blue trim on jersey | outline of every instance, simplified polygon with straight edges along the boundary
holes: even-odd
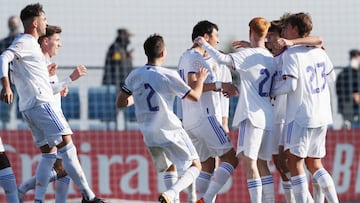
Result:
[[[60,121],[60,120],[56,114],[53,110],[50,104],[49,103],[45,103],[47,104],[44,104],[44,107],[45,109],[48,113],[52,119],[52,120],[60,131],[64,130],[65,128]]]
[[[182,98],[183,99],[191,92],[191,88]]]
[[[211,125],[219,140],[221,144],[225,144],[227,141],[226,137],[224,135],[223,130],[220,129],[220,126],[218,126],[216,120],[214,116],[209,116],[208,119]]]
[[[132,94],[131,90],[128,89],[126,85],[125,85],[123,86],[122,86],[121,90],[130,95],[132,95]]]
[[[288,124],[287,134],[286,143],[290,144],[291,136],[294,122],[292,122]]]

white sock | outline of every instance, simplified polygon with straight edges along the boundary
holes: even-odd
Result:
[[[316,179],[312,178],[312,184],[313,192],[314,202],[323,202],[325,201],[325,197],[323,192],[322,191],[320,186],[317,182]]]
[[[11,167],[6,167],[8,168],[1,169],[0,172],[0,185],[2,186],[6,196],[8,202],[19,202],[18,198],[16,181],[15,176]]]
[[[291,186],[293,190],[294,195],[296,202],[306,202],[308,197],[308,185],[305,174],[302,174],[297,176],[291,177]]]
[[[286,201],[286,203],[295,203],[295,200],[291,186],[291,182],[289,181],[283,181],[282,184],[283,189]]]
[[[262,187],[262,193],[263,197],[262,198],[264,201],[264,203],[274,203],[275,201],[275,194],[274,183],[273,179],[271,175],[267,176],[265,176],[261,177]]]
[[[36,176],[33,176],[29,178],[23,182],[18,186],[18,190],[19,189],[21,193],[25,194],[26,193],[30,190],[31,190],[35,188],[36,180]],[[55,170],[53,168],[51,171],[50,178],[49,182],[52,182],[57,179],[57,174]]]
[[[70,177],[66,176],[57,180],[56,179],[55,186],[55,203],[66,203],[67,198],[68,196],[68,192],[70,181],[71,180]]]
[[[196,183],[197,199],[201,199],[199,198],[203,197],[207,190],[211,180],[212,174],[208,173],[204,171],[201,171],[197,179],[196,178]]]
[[[173,172],[174,171],[170,172],[165,172],[163,175],[164,183],[166,187],[167,191],[168,190],[175,184],[178,179],[178,175],[177,172]]]
[[[177,181],[171,188],[177,194],[178,194],[183,190],[189,186],[190,184],[194,182],[199,175],[200,172],[199,169],[193,166],[191,167],[185,171],[185,172]]]
[[[248,189],[250,196],[251,202],[254,203],[261,203],[262,201],[262,185],[260,177],[259,179],[248,179],[247,182]]]
[[[77,156],[77,151],[75,146],[72,142],[59,149],[58,150],[59,153],[63,160],[63,162],[65,169],[67,173],[78,187],[79,188],[82,195],[85,200],[91,200],[95,198],[95,195],[89,186],[84,173]]]
[[[178,173],[174,171],[170,171],[172,172],[165,172],[163,175],[164,183],[166,187],[166,190],[172,189],[170,188],[175,184],[178,179]],[[180,198],[178,194],[178,197],[175,198],[176,200]]]
[[[212,202],[215,196],[220,190],[231,176],[234,170],[233,166],[230,164],[226,162],[221,162],[219,166],[215,171],[208,188],[204,196],[203,195],[205,202]]]
[[[50,178],[52,169],[56,159],[56,152],[52,153],[42,153],[41,155],[41,159],[36,170],[35,178],[36,177],[35,195],[34,199],[37,200],[44,201],[45,199],[45,195],[46,191]]]
[[[192,184],[191,183],[189,187],[188,185],[188,203],[196,203],[197,199],[196,188],[196,184],[194,181]]]
[[[323,168],[318,170],[313,174],[313,177],[320,186],[325,196],[328,203],[337,203],[339,202],[336,191],[334,183],[331,177],[327,171]]]

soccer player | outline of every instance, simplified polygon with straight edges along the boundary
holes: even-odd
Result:
[[[45,58],[38,43],[38,38],[46,33],[46,28],[47,20],[41,4],[37,3],[35,4],[30,4],[23,8],[20,15],[24,28],[24,33],[19,35],[8,48],[0,57],[0,75],[3,88],[1,92],[1,100],[7,103],[13,103],[13,95],[7,74],[8,72],[8,63],[12,61],[13,65],[10,72],[19,97],[19,109],[22,114],[25,121],[29,124],[36,146],[38,146],[42,153],[41,159],[36,170],[35,202],[44,202],[46,189],[49,182],[51,170],[56,159],[58,153],[63,159],[65,170],[79,188],[83,196],[82,203],[100,203],[104,201],[96,197],[90,188],[78,159],[75,145],[73,144],[71,136],[72,132],[60,108],[54,103],[55,99],[49,78],[49,74]]]
[[[237,155],[242,158],[247,178],[248,188],[250,194],[251,202],[274,202],[275,200],[273,179],[269,170],[267,163],[271,158],[271,143],[273,139],[271,135],[271,131],[273,126],[272,119],[273,115],[269,97],[271,82],[271,78],[275,70],[275,63],[272,55],[265,47],[265,39],[270,23],[264,18],[258,17],[252,19],[249,24],[249,28],[250,48],[246,48],[229,55],[225,55],[214,49],[204,39],[200,37],[195,40],[198,43],[213,57],[220,63],[224,63],[233,67],[240,75],[240,95],[234,117],[233,126],[239,127],[239,133]]]
[[[168,189],[159,196],[160,203],[168,203],[179,202],[178,196],[180,192],[196,180],[201,170],[201,166],[197,152],[186,132],[182,127],[181,122],[173,112],[172,109],[175,96],[188,99],[195,102],[199,100],[203,89],[203,84],[208,75],[208,71],[204,68],[199,68],[192,88],[187,85],[180,77],[176,71],[161,67],[166,57],[166,50],[164,41],[161,36],[154,34],[146,39],[144,46],[145,53],[148,59],[147,64],[142,67],[132,71],[128,76],[122,89],[117,96],[116,104],[118,108],[128,107],[134,103],[137,120],[144,138],[144,141],[148,148],[158,172],[175,172],[177,168],[185,172],[180,179],[175,178],[173,182],[169,181],[164,183]]]
[[[74,69],[71,75],[59,81],[58,77],[56,74],[57,65],[51,62],[51,58],[58,53],[58,49],[62,46],[61,41],[60,35],[62,31],[61,27],[51,25],[47,25],[46,30],[46,34],[40,37],[38,41],[39,43],[48,65],[50,78],[50,84],[51,84],[56,101],[56,105],[61,109],[61,96],[66,96],[68,92],[68,88],[67,87],[71,82],[76,80],[82,76],[86,74],[86,68],[83,66],[79,66]],[[61,157],[57,157],[53,169],[51,173],[50,182],[55,181],[56,179],[55,196],[55,203],[65,203],[68,195],[68,188],[70,181],[70,177],[68,177],[62,162]],[[18,188],[20,202],[22,202],[25,196],[26,192],[30,190],[35,188],[36,179],[35,175],[21,183]]]
[[[282,55],[282,75],[285,82],[280,86],[272,90],[273,95],[287,94],[287,107],[285,123],[285,131],[286,133],[284,149],[288,157],[288,165],[291,175],[291,182],[296,202],[305,202],[308,195],[308,185],[305,172],[303,166],[305,163],[313,178],[322,189],[328,202],[339,202],[332,178],[322,165],[321,158],[325,156],[325,142],[327,127],[332,122],[332,118],[328,82],[335,80],[335,74],[332,63],[326,53],[322,49],[313,47],[299,45],[287,49]],[[310,16],[305,13],[297,13],[291,15],[285,19],[284,24],[283,37],[287,39],[303,38],[309,35],[312,29],[312,21]]]
[[[180,74],[186,83],[192,86],[196,81],[196,74],[198,71],[198,67],[203,67],[207,68],[209,72],[209,76],[206,80],[204,86],[203,93],[198,103],[190,101],[184,100],[182,102],[183,126],[188,133],[198,152],[202,166],[202,170],[196,182],[196,189],[198,192],[198,202],[202,202],[211,203],[218,192],[230,177],[238,164],[238,160],[235,155],[235,151],[229,137],[222,127],[221,118],[222,117],[219,91],[230,97],[238,94],[237,88],[232,84],[218,81],[214,69],[207,60],[212,60],[208,57],[204,58],[205,50],[198,45],[194,43],[191,49],[185,51],[180,58],[178,68]],[[218,45],[218,27],[214,23],[207,21],[200,21],[194,26],[192,34],[192,40],[199,36],[204,37],[213,46]],[[217,155],[220,160],[219,166],[214,173],[215,165],[215,158]]]
[[[6,156],[4,145],[3,145],[1,137],[0,138],[0,184],[2,187],[5,193],[8,202],[13,203],[19,203],[19,201],[17,193],[16,179],[9,161],[7,155]]]

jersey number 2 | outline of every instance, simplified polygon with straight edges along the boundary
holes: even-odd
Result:
[[[146,98],[148,107],[150,111],[159,111],[159,106],[153,106],[151,103],[151,99],[154,95],[155,91],[151,86],[150,84],[146,83],[144,85],[145,89],[150,89],[150,90]]]

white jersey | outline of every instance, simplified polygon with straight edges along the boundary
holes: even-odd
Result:
[[[186,100],[182,100],[182,104],[183,124],[185,129],[190,129],[200,125],[201,121],[209,116],[214,116],[221,117],[219,96],[218,92],[212,91],[202,92],[199,103],[197,102]],[[216,81],[216,75],[214,71],[200,53],[195,50],[191,49],[184,52],[179,61],[178,68],[180,74],[184,81],[188,84],[188,77],[187,77],[189,73],[196,73],[200,67],[208,69],[209,74],[207,78],[204,83],[211,83]]]
[[[326,76],[333,71],[333,65],[324,50],[318,48],[303,46],[295,46],[287,49],[282,55],[283,67],[282,68],[284,76],[289,76],[297,80],[297,87],[295,91],[288,93],[287,104],[286,123],[289,123],[293,121],[297,122],[300,126],[310,128],[315,128],[330,124],[332,123],[332,118],[329,88],[327,82]]]
[[[10,72],[12,79],[12,81],[15,85],[17,93],[19,96],[19,110],[22,111],[32,108],[43,103],[47,103],[54,102],[54,98],[52,89],[50,85],[48,68],[47,67],[45,58],[36,39],[32,36],[27,34],[19,34],[15,39],[8,49],[15,54],[15,58],[13,61],[13,65],[11,68]]]
[[[144,142],[149,146],[159,146],[168,144],[176,130],[182,129],[182,123],[173,112],[173,104],[175,96],[183,98],[192,90],[180,77],[177,71],[157,66],[147,65],[134,70],[130,73],[125,81],[125,87],[122,89],[133,96],[135,108],[136,117],[143,135],[144,135]]]
[[[285,123],[286,107],[286,100],[287,96],[286,94],[282,94],[277,96],[271,100],[273,108],[274,120],[274,124],[281,124]],[[274,57],[276,65],[276,70],[273,77],[273,81],[272,88],[276,88],[282,85],[285,81],[284,79],[283,81],[282,70],[282,59],[281,54]]]
[[[238,102],[234,116],[233,123],[233,127],[239,127],[241,122],[248,118],[254,126],[266,130],[271,130],[273,126],[273,114],[269,95],[272,81],[272,77],[275,71],[275,62],[271,53],[266,48],[246,48],[234,53],[230,54],[235,70],[239,72],[240,76],[240,93]]]

